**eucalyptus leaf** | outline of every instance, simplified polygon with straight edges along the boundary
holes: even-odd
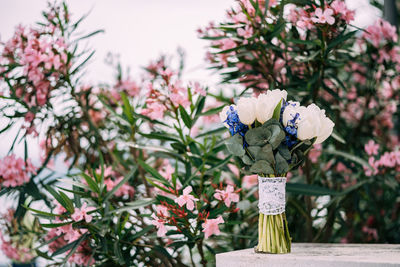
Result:
[[[273,164],[275,163],[275,160],[272,147],[271,144],[266,144],[260,149],[256,156],[256,160],[265,160],[270,163]]]
[[[247,165],[252,165],[254,163],[252,159],[247,155],[244,155],[242,158],[243,163]]]
[[[261,149],[261,147],[257,146],[249,146],[248,145],[247,150],[251,155],[254,158],[256,158],[256,156]]]
[[[283,144],[281,144],[278,148],[279,153],[287,160],[290,160],[291,158],[292,157],[290,152],[287,146]]]
[[[289,170],[289,166],[286,159],[278,152],[277,152],[275,156],[276,162],[276,170],[278,174],[284,174],[288,172]]]
[[[285,138],[285,134],[283,129],[280,123],[275,119],[270,119],[262,125],[261,129],[265,128],[269,136],[268,141],[272,146],[273,149],[276,149],[281,143]]]
[[[274,174],[274,170],[271,165],[271,164],[264,160],[260,160],[256,162],[251,166],[250,171],[257,174],[263,173],[264,174]]]
[[[251,146],[262,146],[268,143],[271,133],[267,131],[263,128],[262,127],[258,127],[256,128],[250,129],[246,132],[245,137],[246,142]]]
[[[245,150],[243,147],[243,137],[238,134],[236,134],[225,141],[226,146],[229,152],[235,156],[242,157],[244,154],[245,156]]]

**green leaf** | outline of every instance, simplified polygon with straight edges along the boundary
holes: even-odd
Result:
[[[84,178],[88,185],[91,190],[96,193],[100,193],[100,191],[99,187],[97,183],[93,178],[86,174],[87,173],[82,172],[81,174],[83,178]]]
[[[151,139],[155,139],[165,141],[172,141],[179,142],[180,140],[178,137],[168,133],[162,132],[153,132],[148,134],[140,132],[137,132],[141,135],[147,138]]]
[[[107,193],[104,198],[103,202],[107,200],[123,185],[130,179],[131,179],[135,172],[136,172],[137,168],[135,165],[134,169],[129,172],[121,181],[108,192]]]
[[[133,115],[133,110],[125,93],[123,92],[120,93],[120,94],[123,101],[123,111],[128,120],[131,125],[133,125],[135,121]]]
[[[272,146],[273,149],[276,149],[281,143],[285,138],[285,133],[281,125],[278,120],[272,118],[263,124],[261,128],[266,129],[269,136],[268,141]]]
[[[290,158],[292,157],[290,152],[287,146],[283,144],[281,144],[278,148],[278,150],[280,154],[284,159],[288,160],[292,159]]]
[[[346,144],[346,142],[335,130],[331,133],[333,134],[331,135],[334,139],[343,144]]]
[[[169,186],[169,181],[162,176],[158,171],[150,166],[146,163],[140,159],[138,159],[138,164],[147,172],[152,175],[154,179],[164,184],[165,185]]]
[[[256,174],[274,174],[274,171],[271,165],[267,161],[263,160],[260,160],[256,162],[251,166],[250,171]]]
[[[261,149],[261,147],[257,146],[248,146],[247,149],[248,153],[250,153],[253,159],[255,159],[258,153]]]
[[[229,138],[225,141],[226,146],[228,150],[231,154],[236,156],[241,157],[244,155],[245,155],[245,150],[243,147],[243,138],[239,134],[235,134],[235,135]]]
[[[312,185],[300,183],[287,183],[286,186],[286,191],[294,194],[307,195],[313,196],[332,195],[337,195],[341,193],[331,189],[323,187],[316,185]]]
[[[289,170],[289,166],[286,159],[278,152],[277,152],[275,156],[276,162],[276,170],[277,174],[281,175],[287,173]]]
[[[65,202],[67,206],[67,208],[66,208],[71,214],[74,213],[74,206],[72,201],[71,200],[64,192],[60,191],[59,192],[60,196],[62,197]]]
[[[184,108],[180,104],[179,106],[179,111],[182,119],[187,128],[191,129],[192,125],[192,120],[191,118]]]
[[[214,108],[208,110],[208,111],[201,113],[200,117],[201,116],[208,116],[213,115],[220,112],[225,106],[226,105],[221,105],[221,106]]]
[[[362,166],[370,167],[371,168],[368,162],[361,158],[354,155],[350,154],[346,152],[335,150],[334,148],[330,147],[329,149],[325,150],[324,149],[324,153],[340,156],[350,160],[361,165]]]
[[[25,205],[23,205],[23,207],[37,214],[33,214],[35,215],[38,214],[42,216],[49,217],[58,217],[63,215],[55,214],[51,213],[42,211],[35,209],[29,207]]]
[[[275,164],[275,160],[272,147],[271,144],[266,144],[260,149],[256,156],[256,160],[265,160],[271,164],[271,165]]]
[[[244,155],[242,158],[243,163],[247,165],[252,165],[254,162],[248,155]]]
[[[59,193],[55,190],[49,186],[47,184],[45,187],[46,189],[58,202],[60,204],[67,210],[68,210],[68,205],[65,201],[63,197],[61,197]]]
[[[268,143],[268,141],[270,137],[270,133],[268,133],[265,129],[261,127],[256,127],[258,128],[253,128],[248,130],[245,135],[245,139],[247,143],[251,146],[262,146]]]
[[[280,118],[281,109],[283,100],[284,99],[281,99],[275,108],[273,112],[273,114],[272,118],[276,119],[278,122]]]
[[[325,53],[327,54],[331,50],[336,46],[340,44],[342,44],[347,40],[354,36],[359,31],[357,30],[353,31],[352,31],[346,34],[344,34],[345,32],[343,31],[339,36],[329,43],[327,49]]]
[[[73,223],[73,221],[67,221],[69,222],[57,223],[41,224],[42,227],[47,228],[58,228],[58,227],[67,225]]]

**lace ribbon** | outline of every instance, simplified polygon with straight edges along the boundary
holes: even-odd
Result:
[[[270,178],[266,177],[262,177],[258,176],[259,186],[259,203],[258,205],[260,213],[267,215],[276,215],[285,212],[285,193],[286,177],[276,177]]]

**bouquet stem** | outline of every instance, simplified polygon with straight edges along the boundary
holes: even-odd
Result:
[[[286,218],[285,213],[274,215],[267,215],[260,213],[259,216],[259,242],[255,250],[258,253],[266,253],[279,254],[290,253],[291,249],[291,240],[289,232]]]

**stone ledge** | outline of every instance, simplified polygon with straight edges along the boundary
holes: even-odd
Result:
[[[293,243],[291,254],[263,254],[255,253],[253,249],[248,249],[218,254],[216,256],[216,267],[259,267],[263,266],[274,267],[367,267],[392,267],[396,266],[400,267],[400,245],[380,244],[331,244],[309,243]]]

